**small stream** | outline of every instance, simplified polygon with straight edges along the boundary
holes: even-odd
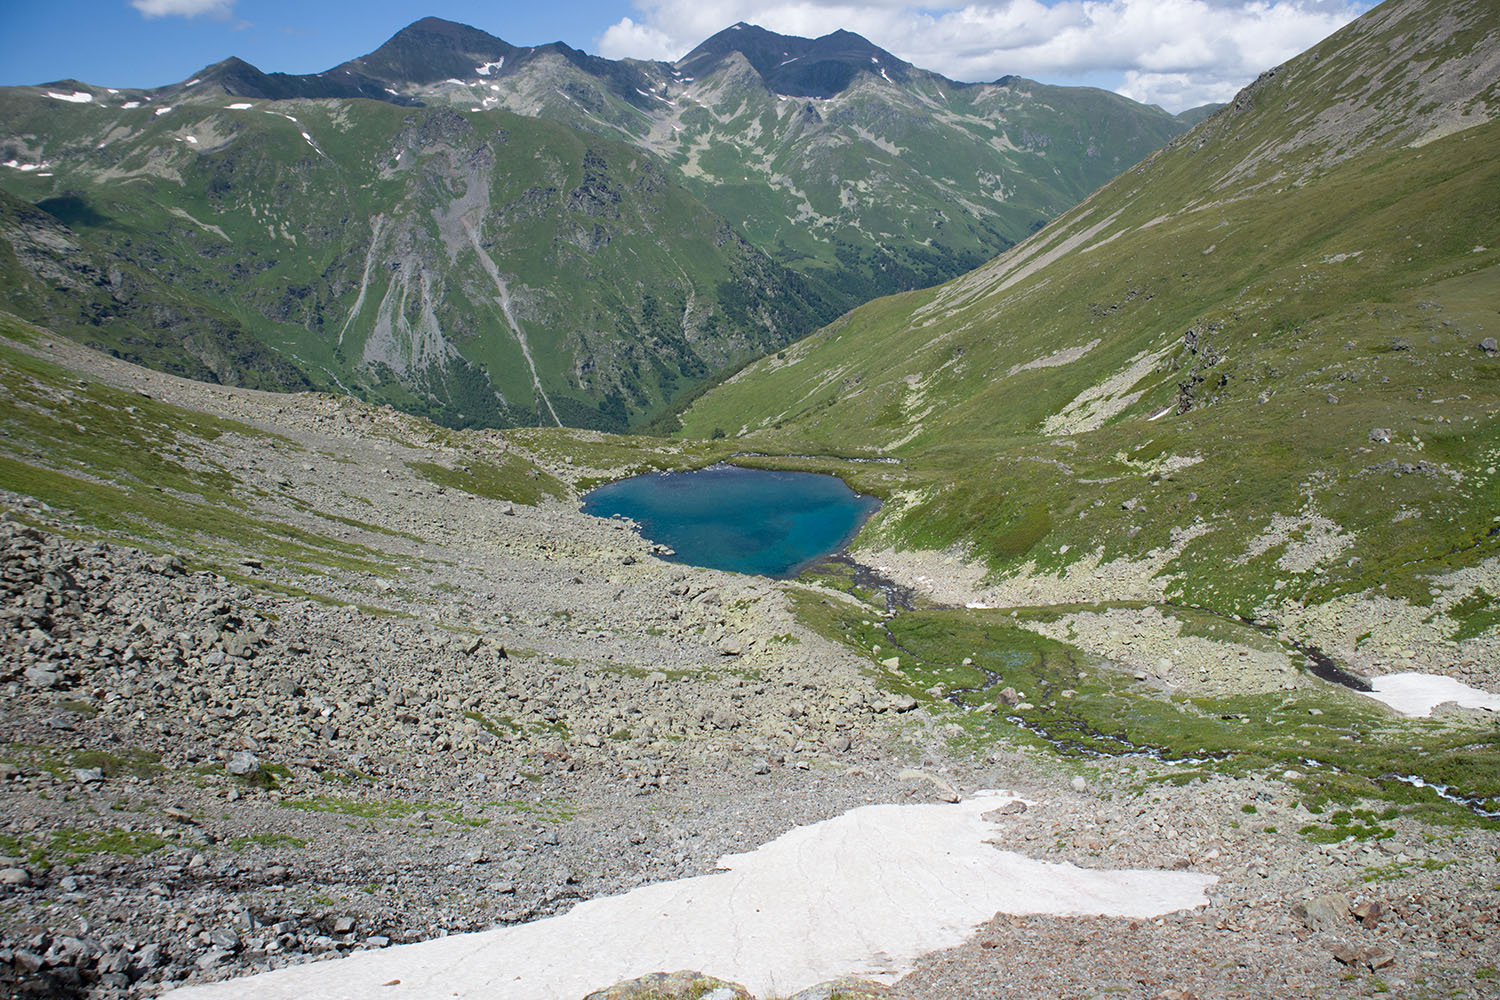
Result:
[[[1361,693],[1369,693],[1374,690],[1369,679],[1354,671],[1342,666],[1330,655],[1317,646],[1278,633],[1274,626],[1253,617],[1220,612],[1201,606],[1165,602],[1160,606],[1198,613],[1229,622],[1246,625],[1301,653],[1306,659],[1308,670],[1315,676],[1327,682],[1348,688]]]
[[[1076,717],[1054,719],[1046,727],[1012,712],[1002,716],[1007,722],[1034,735],[1061,753],[1098,758],[1137,755],[1169,766],[1192,766],[1221,762],[1235,756],[1232,750],[1189,757],[1171,757],[1160,747],[1135,743],[1122,734],[1101,733]],[[1272,638],[1279,646],[1301,653],[1307,671],[1325,682],[1366,694],[1374,689],[1369,679],[1339,663],[1333,656],[1312,643],[1280,634],[1274,625],[1253,617],[1220,612],[1200,606],[1163,602],[1161,608],[1192,612],[1251,628]],[[849,579],[858,589],[880,595],[887,618],[920,606],[946,609],[919,598],[917,592],[855,559],[843,550],[818,559],[811,568],[825,567],[826,574]],[[1500,799],[1465,796],[1444,785],[1429,782],[1415,775],[1381,774],[1380,780],[1393,780],[1418,788],[1429,788],[1443,800],[1459,805],[1484,818],[1500,818]],[[973,661],[966,665],[984,675],[982,684],[946,691],[942,698],[961,710],[973,710],[964,696],[985,695],[1005,680],[1002,672]],[[900,642],[885,621],[881,628],[891,648],[918,663],[933,665]],[[1302,757],[1305,768],[1337,772],[1338,767]]]
[[[888,613],[914,610],[916,594],[914,589],[897,583],[875,569],[855,560],[843,550],[819,558],[808,570],[816,573],[822,566],[829,575],[842,575],[846,573],[856,587],[881,594]]]
[[[1193,766],[1221,762],[1234,756],[1230,751],[1191,757],[1169,757],[1158,747],[1134,743],[1121,734],[1105,734],[1088,726],[1079,719],[1058,720],[1046,728],[1011,712],[1002,718],[1037,737],[1060,752],[1095,758],[1138,755],[1169,766]],[[1339,664],[1330,654],[1313,644],[1279,634],[1273,625],[1254,618],[1217,612],[1207,608],[1166,603],[1163,607],[1175,607],[1251,627],[1303,655],[1308,671],[1323,681],[1365,694],[1374,690],[1368,678]],[[824,558],[846,572],[857,586],[883,595],[887,615],[914,609],[917,593],[842,552]],[[1477,815],[1487,818],[1500,818],[1500,799],[1466,796],[1452,790],[1450,786],[1428,782],[1418,776],[1386,773],[1379,779],[1396,781],[1418,788],[1428,788],[1445,801],[1465,807]],[[975,661],[967,665],[984,676],[983,684],[949,690],[942,698],[961,710],[972,709],[963,696],[983,695],[1005,680],[1003,673]],[[931,665],[927,660],[903,645],[886,624],[881,628],[890,647],[916,662]],[[1301,759],[1305,767],[1337,772],[1338,767],[1308,758]]]
[[[1121,734],[1106,734],[1087,725],[1077,717],[1057,721],[1049,730],[1016,714],[1002,716],[1009,722],[1041,739],[1060,752],[1098,758],[1139,755],[1167,765],[1196,765],[1228,759],[1233,754],[1226,752],[1195,757],[1169,757],[1158,747],[1134,743]],[[977,686],[950,689],[942,698],[961,710],[973,710],[973,706],[964,701],[964,695],[987,693],[1004,680],[1002,673],[975,661],[966,665],[984,675],[984,683]],[[931,663],[902,644],[887,626],[882,631],[892,648],[920,663]],[[1099,749],[1098,743],[1113,744],[1115,748]]]
[[[1461,795],[1452,791],[1451,786],[1429,782],[1416,775],[1403,775],[1393,772],[1388,772],[1379,776],[1383,780],[1394,780],[1412,787],[1429,789],[1446,801],[1466,807],[1478,815],[1488,818],[1500,818],[1500,809],[1487,808],[1500,804],[1500,799]]]
[[[1374,689],[1369,679],[1340,665],[1328,654],[1315,645],[1278,634],[1274,627],[1250,617],[1240,616],[1237,620],[1275,638],[1278,642],[1288,645],[1306,657],[1309,671],[1324,681],[1346,687],[1361,693],[1371,693]],[[1209,614],[1217,613],[1204,610]]]

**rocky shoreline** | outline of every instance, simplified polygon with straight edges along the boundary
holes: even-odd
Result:
[[[900,998],[1362,996],[1379,987],[1403,996],[1483,996],[1500,949],[1500,835],[1383,819],[1388,836],[1321,843],[1298,832],[1328,821],[1308,813],[1280,776],[1187,775],[1138,757],[1067,763],[1027,749],[952,750],[945,706],[883,692],[868,661],[800,624],[786,595],[807,587],[664,563],[623,524],[585,517],[562,500],[523,505],[436,486],[408,463],[461,464],[467,455],[521,451],[502,437],[414,444],[407,417],[329,396],[286,397],[184,382],[59,344],[44,348],[83,375],[198,411],[233,417],[277,436],[272,443],[226,433],[199,457],[231,471],[267,521],[326,533],[389,564],[301,567],[251,551],[204,554],[82,528],[70,514],[6,493],[0,533],[0,683],[5,744],[0,773],[0,990],[18,996],[123,997],[558,913],[577,901],[714,868],[719,858],[868,802],[940,801],[994,786],[1014,789],[1037,805],[1004,821],[997,847],[1089,867],[1186,868],[1219,876],[1208,908],[1147,921],[1000,914],[962,947],[929,956],[889,994]],[[526,456],[570,481],[611,472],[531,451]],[[921,589],[916,573],[889,574]]]

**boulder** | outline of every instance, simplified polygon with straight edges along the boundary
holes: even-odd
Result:
[[[995,822],[1004,817],[1023,814],[1027,811],[1027,804],[1019,799],[1013,799],[1002,806],[984,813],[981,818],[988,822]]]
[[[26,681],[30,686],[41,689],[50,689],[56,687],[61,683],[62,677],[57,671],[38,665],[34,665],[26,668],[24,675]]]
[[[659,972],[622,982],[587,995],[583,1000],[755,1000],[742,985],[720,980],[697,971],[680,970],[672,973]]]
[[[1494,718],[1494,713],[1487,709],[1464,706],[1455,701],[1450,700],[1434,705],[1430,711],[1430,718],[1437,720],[1443,720],[1463,724],[1485,724]]]
[[[812,986],[793,995],[789,1000],[881,1000],[898,996],[892,988],[880,983],[856,977],[841,977],[841,978]]]
[[[937,801],[949,803],[956,803],[961,800],[961,796],[955,787],[944,779],[924,771],[909,768],[901,771],[898,775],[898,781],[926,781],[932,786],[932,795]]]
[[[1310,929],[1316,931],[1332,931],[1344,927],[1348,922],[1351,906],[1349,898],[1342,893],[1328,893],[1310,900],[1295,904],[1291,910],[1293,916],[1301,921]]]
[[[1372,929],[1377,925],[1379,920],[1387,911],[1385,904],[1379,899],[1366,899],[1355,905],[1352,910],[1353,915],[1368,929]]]
[[[185,568],[179,559],[175,555],[165,554],[155,558],[148,564],[148,568],[155,573],[166,576],[177,576],[185,574]]]
[[[149,943],[136,952],[133,957],[133,963],[134,967],[143,971],[153,970],[165,964],[167,960],[161,947],[154,943]]]
[[[232,775],[244,777],[254,775],[259,769],[260,765],[255,755],[246,751],[236,751],[230,755],[226,763],[226,770]]]
[[[228,655],[243,658],[253,657],[257,643],[257,637],[252,634],[240,633],[224,633],[221,639],[224,652]]]

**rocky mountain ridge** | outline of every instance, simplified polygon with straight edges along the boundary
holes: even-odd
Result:
[[[934,283],[977,265],[1183,129],[1174,118],[1107,93],[1019,82],[966,87],[911,68],[853,35],[805,41],[742,27],[721,33],[692,54],[694,73],[666,63],[609,62],[560,45],[521,49],[461,24],[426,18],[371,53],[323,73],[293,78],[227,59],[183,83],[140,93],[72,83],[0,92],[0,183],[11,196],[47,209],[101,265],[155,276],[161,297],[191,296],[214,323],[194,323],[178,349],[158,335],[148,349],[109,314],[83,317],[37,303],[24,268],[7,282],[10,308],[138,360],[234,381],[247,366],[202,365],[188,341],[261,343],[257,368],[282,382],[353,392],[460,425],[572,424],[621,431],[659,418],[717,373],[784,345],[872,295]],[[772,50],[806,52],[808,67],[843,67],[823,98],[785,96],[800,56],[762,75],[735,43],[764,65]]]
[[[55,238],[89,257],[98,273],[136,276],[127,310],[105,280],[84,276],[62,297],[52,292],[49,259],[14,212],[7,217],[8,276],[0,293],[16,310],[127,357],[246,384],[325,387],[386,401],[460,425],[569,424],[622,429],[649,417],[720,368],[781,345],[830,315],[797,275],[776,264],[639,152],[542,121],[494,111],[477,122],[447,108],[402,108],[386,103],[307,101],[271,113],[244,102],[177,105],[165,111],[92,112],[60,124],[50,99],[11,94],[9,126],[39,143],[28,155],[56,157],[54,169],[13,175],[49,217]],[[252,362],[204,365],[196,359],[212,352],[193,344],[230,342]],[[38,198],[35,184],[66,193]],[[79,309],[84,297],[111,305]]]

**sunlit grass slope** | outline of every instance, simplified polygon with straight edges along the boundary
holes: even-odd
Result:
[[[1259,80],[1229,106],[1008,254],[941,288],[875,301],[700,398],[684,417],[687,434],[745,434],[745,446],[767,452],[898,456],[906,472],[871,466],[864,483],[893,499],[867,533],[866,544],[964,550],[996,570],[1059,569],[1083,559],[1137,558],[1170,597],[1248,613],[1270,594],[1311,603],[1374,586],[1425,603],[1434,576],[1497,553],[1500,361],[1483,343],[1500,332],[1500,130],[1493,62],[1500,12],[1488,4],[1391,2]]]

